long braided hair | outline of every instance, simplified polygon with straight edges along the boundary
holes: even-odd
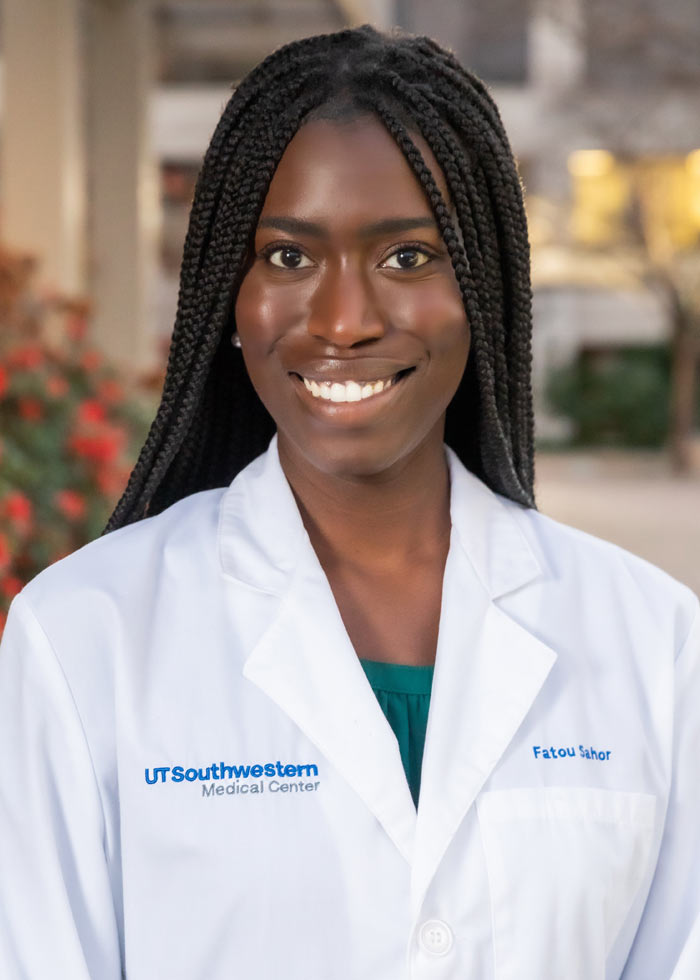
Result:
[[[481,82],[433,40],[399,33],[385,34],[367,25],[289,43],[269,56],[247,75],[228,102],[209,146],[197,182],[183,256],[177,313],[160,407],[125,490],[106,527],[108,531],[159,512],[191,492],[228,485],[236,474],[266,448],[275,426],[248,379],[242,357],[231,345],[234,303],[268,187],[286,146],[305,120],[375,114],[391,134],[422,185],[451,258],[471,332],[471,349],[464,377],[447,411],[445,438],[466,466],[497,492],[533,508],[534,449],[531,381],[531,298],[529,246],[520,179],[497,108]],[[454,220],[422,156],[409,133],[421,134],[443,170],[453,205]]]

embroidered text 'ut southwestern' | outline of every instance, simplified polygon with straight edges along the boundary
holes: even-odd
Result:
[[[145,768],[145,779],[148,784],[163,783],[170,781],[178,783],[184,781],[188,782],[230,779],[258,779],[263,776],[272,777],[292,778],[318,776],[318,768],[316,764],[284,764],[278,761],[251,765],[228,765],[223,762],[211,764],[205,768],[186,768],[182,766]]]

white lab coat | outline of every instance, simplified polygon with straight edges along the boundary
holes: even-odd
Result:
[[[700,975],[700,630],[697,600],[689,590],[641,559],[493,494],[450,454],[452,526],[418,812],[414,808],[394,738],[350,643],[281,468],[274,443],[226,489],[194,494],[163,513],[100,539],[36,577],[13,604],[0,659],[0,976],[5,980],[118,980],[255,980],[696,980]]]

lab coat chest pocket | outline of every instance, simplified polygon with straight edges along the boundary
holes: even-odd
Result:
[[[605,960],[647,870],[653,840],[656,797],[646,794],[581,787],[551,787],[486,792],[476,801],[489,881],[496,980],[604,980]]]

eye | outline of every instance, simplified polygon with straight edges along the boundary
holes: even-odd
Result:
[[[314,264],[299,249],[292,246],[275,246],[265,251],[264,255],[271,265],[280,268],[292,270],[309,267]]]
[[[395,251],[382,263],[382,267],[394,269],[406,270],[410,270],[418,268],[424,265],[431,260],[432,256],[421,248],[410,246],[402,246]]]

